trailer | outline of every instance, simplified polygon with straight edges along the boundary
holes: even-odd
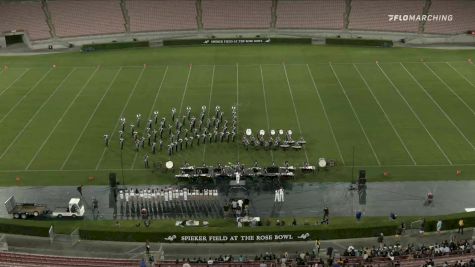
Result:
[[[47,205],[34,203],[17,203],[13,195],[8,200],[4,203],[8,214],[12,214],[14,219],[26,219],[30,217],[38,217],[47,215],[49,212],[49,208],[48,210]]]

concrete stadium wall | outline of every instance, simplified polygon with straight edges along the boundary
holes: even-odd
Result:
[[[108,35],[88,36],[69,38],[62,38],[30,42],[26,42],[32,50],[45,49],[50,45],[55,49],[67,48],[71,44],[75,46],[81,46],[85,44],[119,42],[129,42],[135,39],[138,41],[152,41],[168,39],[197,38],[210,38],[214,37],[219,38],[254,37],[258,35],[266,37],[299,37],[322,38],[333,38],[337,37],[346,38],[379,39],[391,40],[397,44],[404,45],[400,40],[404,39],[405,44],[416,45],[441,44],[475,44],[475,36],[466,34],[452,35],[424,34],[391,32],[356,31],[326,30],[271,30],[266,29],[258,30],[216,30],[200,31],[164,32],[134,33],[125,33]]]
[[[0,48],[6,48],[6,40],[4,36],[0,36]]]

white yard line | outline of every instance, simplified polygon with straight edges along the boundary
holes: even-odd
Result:
[[[24,170],[28,170],[43,148],[49,140],[52,135],[55,131],[58,126],[62,121],[71,108],[79,97],[90,82],[95,75],[99,69],[99,67],[97,67],[94,72],[90,75],[88,79],[82,87],[75,96],[68,106],[64,112],[63,110],[62,116],[59,118],[47,137],[46,138],[36,152]]]
[[[80,134],[76,140],[74,144],[60,168],[60,170],[63,170],[66,164],[69,160],[71,156],[79,142],[89,125],[92,119],[95,115],[99,107],[102,103],[105,97],[108,93],[112,87],[112,86],[122,69],[122,67],[120,67],[111,81],[108,86],[108,87],[97,104],[96,104],[95,108],[90,116],[87,121]]]
[[[131,99],[134,94],[137,87],[142,77],[145,70],[145,66],[141,71],[126,101],[120,113],[120,114],[116,120],[115,126],[110,134],[110,138],[111,140],[115,133],[118,128],[120,120],[119,119],[124,116],[123,115]],[[104,147],[103,151],[96,165],[96,170],[98,169],[102,162],[105,154],[107,150],[107,147]]]
[[[239,114],[240,107],[239,106],[239,65],[240,64],[236,63],[236,103],[236,109],[237,119],[236,124],[237,132],[239,132],[239,123],[240,119]],[[239,163],[240,159],[240,148],[239,141],[236,147],[237,147],[237,160]]]
[[[19,104],[21,104],[24,99],[42,82],[53,69],[51,68],[32,86],[21,98],[20,98],[0,120],[0,124],[1,123],[11,114]]]
[[[76,69],[77,68],[73,68],[63,79],[60,83],[53,91],[37,110],[24,126],[9,145],[0,156],[0,159],[2,159],[10,149],[22,135],[29,125],[33,122],[36,117],[44,107],[62,86],[64,83],[71,75]]]
[[[334,132],[333,127],[331,123],[325,107],[324,103],[320,94],[313,75],[308,64],[306,64],[308,72],[312,81],[313,85],[314,88],[320,103],[322,106],[323,112],[325,117],[334,141],[334,142],[336,145],[339,155],[343,165],[345,165],[345,162],[343,157],[341,151],[339,144],[337,141],[336,136]]]
[[[425,63],[424,62],[424,66],[426,66],[441,82],[449,89],[451,93],[459,99],[465,106],[466,107],[470,110],[473,115],[475,115],[475,111],[457,94],[440,76],[429,66]]]
[[[166,76],[168,72],[168,65],[167,65],[165,70],[163,76],[156,94],[153,102],[152,106],[148,115],[148,119],[149,118],[151,117],[157,101],[163,84],[165,80]],[[135,153],[134,158],[131,169],[135,169],[134,168],[138,155],[138,153]]]
[[[383,113],[386,119],[397,136],[401,144],[402,145],[409,156],[414,165],[418,165],[417,164],[413,156],[410,152],[405,143],[398,132],[388,115],[379,101],[373,91],[364,77],[360,71],[357,67],[356,64],[352,64],[365,84],[367,88],[376,102]]]
[[[469,80],[461,73],[454,67],[448,62],[445,63],[450,67],[456,72],[468,83],[473,87],[475,88],[475,84]]]
[[[214,84],[215,68],[217,66],[213,65],[212,75],[211,79],[210,92],[208,104],[207,115],[208,118],[209,116],[209,115],[211,108],[212,95],[213,91]],[[205,142],[203,148],[202,161],[205,162],[206,147],[206,143]]]
[[[267,107],[266,92],[265,86],[263,72],[261,64],[259,67],[260,69],[261,80],[262,86],[262,90],[264,98],[264,104],[266,117],[267,125],[267,131],[270,132],[270,123],[268,109]],[[274,162],[274,155],[272,149],[270,149],[270,151],[272,162]]]
[[[379,64],[376,64],[382,73],[386,78],[395,90],[405,103],[406,105],[410,110],[414,116],[425,130],[426,132],[439,150],[443,155],[449,163],[450,165],[454,165],[450,159],[437,141],[433,136],[421,119],[407,100],[402,94],[399,89],[393,82],[387,74],[382,68]]]
[[[292,90],[288,76],[285,64],[282,64],[283,66],[284,71],[287,83],[291,98],[293,106],[294,112],[296,119],[297,124],[300,135],[303,137],[303,133],[301,127],[300,121],[296,107],[296,106],[293,95]],[[303,147],[306,159],[306,162],[309,163],[309,160],[308,155],[306,150],[306,146]]]
[[[423,91],[432,101],[444,115],[447,119],[459,133],[463,138],[471,147],[471,148],[475,150],[474,146],[468,139],[445,111],[439,104],[428,92],[422,84],[415,78],[411,72],[409,72],[407,68],[402,63],[400,64],[409,75]]]
[[[178,111],[178,118],[179,118],[182,112],[182,109],[183,105],[187,90],[190,76],[191,76],[191,73],[193,65],[190,65],[189,70],[186,81],[184,89],[181,100],[180,105]]]
[[[0,96],[1,96],[7,91],[19,80],[30,70],[30,68],[26,68],[24,72],[18,77],[8,86],[1,92],[0,91]]]
[[[358,115],[355,110],[353,105],[346,92],[346,91],[343,86],[331,63],[329,63],[329,65],[333,73],[337,80],[337,81],[345,96],[356,119],[366,139],[375,158],[379,166],[381,165],[380,161],[366,132],[360,120]]]

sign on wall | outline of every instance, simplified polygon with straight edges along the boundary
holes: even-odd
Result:
[[[179,236],[175,235],[171,235],[163,239],[166,241],[173,242],[199,242],[197,243],[220,242],[267,242],[272,241],[276,242],[281,241],[304,241],[310,239],[310,233],[294,234],[282,234],[275,233],[271,234],[266,234],[226,235],[183,235]]]

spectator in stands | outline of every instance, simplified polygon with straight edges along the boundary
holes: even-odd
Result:
[[[207,262],[208,265],[213,265],[214,261],[210,256]]]
[[[333,255],[333,248],[332,247],[328,247],[327,249],[327,253],[326,253],[329,259],[331,259]]]
[[[314,246],[314,253],[317,255],[319,255],[320,251],[321,243],[319,239],[316,239]]]

